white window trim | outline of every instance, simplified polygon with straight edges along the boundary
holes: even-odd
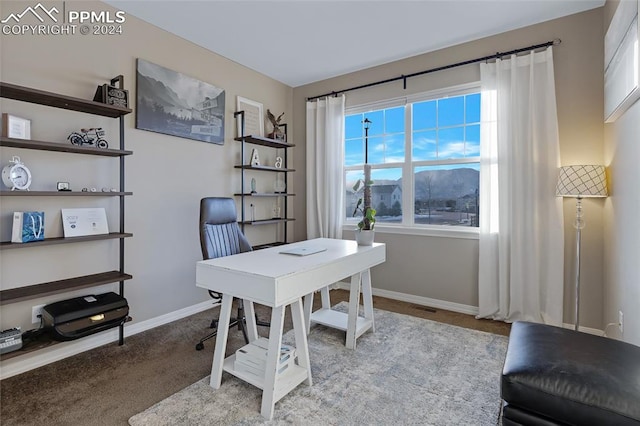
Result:
[[[376,233],[385,234],[410,235],[453,238],[479,240],[479,228],[475,227],[460,227],[441,225],[436,226],[422,225],[417,225],[409,226],[405,225],[376,222],[374,229]],[[348,218],[343,226],[343,231],[355,231],[358,220]]]
[[[402,97],[356,105],[345,108],[345,116],[355,114],[363,113],[436,99],[441,99],[460,96],[481,91],[481,81],[477,81],[446,88],[438,89]],[[468,239],[479,240],[479,227],[468,227],[441,225],[415,225],[413,214],[409,214],[407,220],[400,224],[376,222],[375,231],[382,234],[414,235],[423,236]],[[478,163],[479,157],[439,160],[425,160],[397,163],[388,163],[372,165],[372,169],[397,168],[402,168],[402,176],[413,176],[413,167],[471,163]],[[404,179],[402,193],[403,205],[412,205],[414,179]],[[358,219],[346,217],[343,227],[343,231],[353,231],[356,227]],[[411,110],[406,110],[405,115],[405,129],[411,129]],[[405,152],[409,152],[412,148],[412,139],[405,136]],[[362,169],[361,165],[355,166],[343,166],[343,172]]]

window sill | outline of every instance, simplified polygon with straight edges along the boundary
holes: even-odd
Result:
[[[376,233],[385,234],[411,235],[418,236],[453,238],[479,240],[479,228],[443,226],[433,226],[429,227],[425,226],[416,226],[412,227],[397,225],[382,224],[378,223],[375,227]],[[348,223],[343,226],[343,231],[353,231],[356,227],[356,223]]]

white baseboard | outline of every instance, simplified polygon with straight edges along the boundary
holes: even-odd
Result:
[[[17,357],[0,361],[0,380],[8,378],[77,354],[117,341],[118,337],[118,328],[73,341],[59,343],[51,347],[36,351]],[[373,288],[373,295],[406,302],[476,316],[478,312],[478,307],[461,304],[386,290]],[[125,326],[125,338],[206,310],[216,306],[210,301],[206,301],[144,321]],[[603,331],[596,328],[580,327],[580,331],[591,334],[603,336]],[[349,283],[340,282],[331,286],[332,289],[339,288],[349,291]],[[572,329],[574,325],[565,323],[562,327]]]
[[[478,313],[478,307],[451,302],[419,296],[413,295],[376,288],[372,288],[373,295],[401,301],[429,307],[441,309],[476,316]],[[333,286],[345,290],[349,290],[349,283],[340,282]]]
[[[580,325],[578,331],[583,332],[589,334],[597,335],[599,336],[603,336],[604,332],[603,330],[581,326]],[[573,329],[575,328],[575,324],[563,323],[563,328],[569,329]]]
[[[0,361],[0,380],[14,376],[74,355],[117,341],[119,336],[118,327],[110,330],[76,340],[62,343],[17,357]],[[125,324],[125,345],[128,337],[209,309],[216,305],[210,301],[206,301],[144,321],[129,325]]]
[[[478,307],[461,304],[418,296],[402,293],[381,289],[372,288],[373,295],[420,305],[476,316],[479,312]],[[588,327],[580,326],[579,331],[590,334],[603,336],[603,330]],[[332,289],[338,289],[349,290],[349,283],[343,282],[339,282],[331,286]],[[563,323],[563,328],[574,329],[574,324]]]

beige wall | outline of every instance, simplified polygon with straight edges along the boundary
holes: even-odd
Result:
[[[483,39],[300,87],[294,89],[294,122],[304,123],[305,98],[316,95],[492,54],[498,51],[506,51],[559,38],[563,42],[554,48],[554,56],[562,163],[569,164],[586,162],[599,164],[603,162],[603,69],[603,13],[601,8]],[[477,240],[458,240],[435,237],[396,235],[377,233],[377,240],[389,243],[388,261],[374,270],[374,286],[381,289],[477,307],[477,267],[478,247]],[[588,226],[583,235],[583,254],[581,316],[581,326],[602,328],[602,202],[585,202]],[[468,66],[409,79],[406,90],[402,90],[402,81],[347,93],[347,105],[355,105],[376,100],[388,99],[479,80],[479,65]],[[573,297],[572,282],[574,249],[572,244],[575,234],[571,224],[575,213],[573,200],[567,200],[565,204],[566,249],[565,254],[565,322],[573,322]],[[302,147],[294,152],[297,170],[304,170],[305,151]],[[303,238],[306,232],[305,218],[300,218],[295,225],[297,238]],[[305,199],[299,196],[295,201],[295,211],[304,211]],[[296,140],[304,140],[305,128],[298,125],[294,135]],[[296,193],[304,194],[304,182],[300,180],[296,182]]]
[[[126,231],[133,233],[133,238],[126,239],[126,271],[135,277],[125,283],[125,295],[129,302],[134,325],[209,300],[207,293],[195,286],[195,262],[201,259],[198,231],[199,200],[206,196],[231,196],[240,189],[240,174],[233,166],[239,163],[240,144],[232,139],[236,136],[234,114],[237,95],[263,103],[265,109],[282,112],[291,119],[291,88],[128,15],[121,35],[0,36],[1,60],[0,76],[2,81],[91,100],[97,86],[122,73],[135,111],[136,58],[140,58],[226,89],[225,142],[222,146],[135,129],[135,113],[126,116],[126,148],[133,151],[133,155],[126,158],[126,189],[135,195],[126,198]],[[2,251],[0,278],[4,289],[109,270],[118,269],[117,240]],[[20,155],[34,175],[32,189],[55,189],[56,180],[69,181],[74,191],[84,187],[117,186],[117,160],[50,152],[1,148],[2,162],[6,164],[11,155]],[[94,116],[1,99],[1,111],[32,119],[32,138],[66,143],[68,133],[81,127],[104,126],[111,146],[117,147],[117,121]],[[59,208],[105,206],[108,210],[110,228],[117,230],[117,200],[49,197],[3,197],[0,219],[0,240],[10,240],[11,212],[15,210],[44,210],[46,217],[46,237],[62,235]],[[20,325],[24,331],[31,328],[31,306],[80,295],[117,289],[115,284],[2,306],[0,321],[3,329]],[[81,10],[116,10],[105,4],[97,2],[67,2],[66,7]],[[21,12],[26,4],[2,1],[1,15],[6,16],[10,11]],[[262,174],[259,184],[270,188],[276,176]],[[262,161],[273,161],[274,153],[260,151]],[[253,241],[268,237],[254,235]]]
[[[291,141],[296,144],[289,166],[297,170],[290,185],[297,195],[290,209],[297,218],[291,227],[295,241],[306,238],[305,204],[305,97],[559,38],[563,43],[554,49],[562,163],[603,162],[603,107],[603,8],[293,89],[127,15],[123,36],[0,36],[0,80],[88,99],[92,97],[95,87],[122,73],[133,101],[135,94],[135,60],[139,57],[226,89],[226,135],[224,147],[135,129],[135,113],[126,117],[126,143],[135,154],[126,159],[126,187],[135,194],[127,198],[126,229],[135,235],[126,241],[126,270],[135,277],[125,284],[134,322],[150,320],[209,299],[203,290],[195,288],[194,262],[201,258],[197,234],[198,202],[201,197],[215,195],[230,196],[239,189],[239,176],[233,165],[239,161],[233,116],[237,94],[263,103],[265,108],[286,112]],[[603,295],[603,201],[585,202],[588,226],[583,234],[582,325],[601,328],[624,303],[627,331],[638,342],[638,314],[634,317],[632,300],[638,301],[637,267],[638,237],[629,232],[632,213],[638,211],[638,195],[617,176],[638,176],[632,160],[639,158],[636,144],[638,109],[637,105],[607,131],[607,159],[613,173],[612,196],[607,202],[607,287]],[[374,284],[381,289],[468,306],[477,306],[477,240],[378,233],[377,239],[388,244],[388,261],[374,271]],[[0,276],[2,289],[117,268],[117,242],[94,242],[44,248],[1,251]],[[33,189],[48,188],[58,180],[69,180],[75,190],[84,186],[114,186],[117,167],[107,159],[77,159],[75,155],[0,148],[3,164],[10,155],[20,155],[35,175]],[[70,131],[87,126],[104,125],[115,145],[117,128],[111,120],[1,99],[0,110],[32,119],[33,138],[63,142]],[[348,106],[477,80],[480,74],[476,65],[411,79],[405,92],[398,82],[347,94]],[[63,199],[4,197],[0,212],[0,240],[9,240],[11,211],[45,209],[47,216],[47,237],[62,234],[58,214]],[[86,293],[82,291],[3,306],[0,323],[4,329],[17,325],[30,329],[31,306]],[[574,202],[565,201],[566,249],[565,322],[572,322],[573,303],[572,280]],[[25,3],[1,2],[1,16],[13,10],[21,11]],[[117,208],[115,201],[97,200],[95,205],[107,207],[112,224]],[[115,10],[98,2],[72,3],[77,8]],[[85,200],[63,200],[68,207],[86,207]],[[117,287],[109,284],[94,291],[110,291]],[[261,152],[261,157],[271,161],[269,152]],[[269,237],[253,234],[252,241]],[[608,300],[603,318],[603,296]],[[269,187],[268,177],[258,183]],[[621,199],[619,194],[630,194],[629,199]],[[185,173],[195,177],[181,180]]]
[[[638,213],[640,209],[640,172],[638,165],[640,158],[640,145],[638,141],[640,117],[640,103],[638,101],[613,123],[605,125],[605,163],[608,167],[610,195],[606,202],[605,215],[605,248],[604,311],[603,324],[617,323],[619,310],[624,313],[624,333],[620,333],[616,326],[608,327],[608,335],[636,344],[640,346],[640,279],[640,227],[636,226]],[[604,29],[608,27],[618,3],[609,1],[605,4]]]

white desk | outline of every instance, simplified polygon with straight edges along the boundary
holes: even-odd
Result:
[[[302,382],[312,385],[312,381],[307,342],[307,331],[311,321],[347,330],[347,346],[354,348],[357,337],[374,326],[370,274],[369,269],[385,261],[385,244],[376,243],[372,246],[357,246],[355,241],[328,239],[316,239],[199,262],[196,266],[196,285],[223,294],[210,381],[212,387],[217,390],[221,384],[222,372],[226,371],[263,390],[261,413],[266,419],[272,419],[275,403]],[[254,342],[258,337],[253,302],[272,307],[266,375],[263,379],[234,369],[235,354],[224,359],[233,297],[243,299],[249,340]],[[351,277],[351,289],[348,315],[327,310],[328,298],[328,289],[323,290],[323,309],[311,314],[311,302],[313,293],[347,277]],[[280,375],[276,374],[277,362],[283,334],[284,310],[290,304],[298,359],[298,365],[288,369]],[[279,253],[283,250],[302,246],[321,246],[328,250],[302,257]],[[358,310],[361,278],[365,308],[365,319],[358,318]],[[306,302],[303,310],[302,298],[306,296]]]

